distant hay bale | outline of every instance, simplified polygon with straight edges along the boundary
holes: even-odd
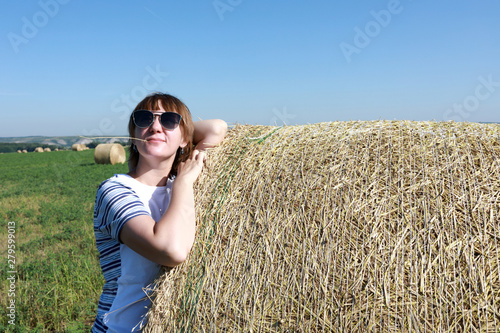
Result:
[[[22,151],[21,150],[17,150],[17,153],[22,153]]]
[[[47,147],[48,148],[44,148],[44,152],[51,152],[51,149]]]
[[[37,152],[44,152],[44,149],[41,147],[37,147],[37,149],[36,147],[34,151]]]
[[[118,144],[100,144],[95,148],[94,157],[95,163],[100,164],[111,164],[113,165],[119,163],[125,163],[126,159],[126,155],[125,150],[122,145]]]
[[[145,332],[325,332],[429,332],[500,331],[500,126],[491,124],[440,122],[377,121],[373,122],[338,122],[286,127],[236,126],[220,146],[210,151],[206,165],[196,184],[197,228],[196,241],[187,261],[174,269],[164,269],[157,282]]]
[[[21,153],[25,153],[29,152],[25,149],[21,151],[23,152]]]
[[[87,148],[85,144],[80,144],[76,143],[72,145],[72,150],[75,151],[82,151],[86,149]]]

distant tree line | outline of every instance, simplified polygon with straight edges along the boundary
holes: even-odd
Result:
[[[96,147],[98,145],[105,142],[101,142],[95,140],[90,143],[85,145],[89,148],[92,149]],[[114,143],[119,144],[125,147],[128,145],[128,142],[123,142],[116,140],[117,141],[109,142],[107,143]]]
[[[32,152],[38,147],[47,148],[51,148],[49,149],[53,150],[57,148],[61,150],[62,149],[68,149],[62,146],[61,146],[37,143],[0,143],[0,152],[3,153],[17,152],[19,150],[27,150],[28,152]]]
[[[12,143],[0,142],[0,153],[5,153],[16,152],[19,150],[27,150],[28,152],[32,152],[38,147],[46,148],[50,148],[52,151],[56,149],[63,150],[70,150],[72,146],[53,145],[49,144],[33,143]],[[89,148],[92,149],[102,142],[95,140],[85,145]],[[121,146],[126,146],[128,143],[116,141],[114,142],[123,145]]]

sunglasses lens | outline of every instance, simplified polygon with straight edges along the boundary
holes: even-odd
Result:
[[[154,117],[153,113],[151,111],[143,110],[138,110],[133,113],[133,118],[134,122],[137,127],[144,128],[148,127],[153,123]]]
[[[162,114],[161,115],[160,119],[163,127],[168,130],[172,130],[176,128],[179,124],[181,119],[182,118],[180,114],[173,112],[166,112]]]

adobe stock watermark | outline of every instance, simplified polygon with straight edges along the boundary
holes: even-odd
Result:
[[[7,279],[8,283],[7,296],[7,310],[8,324],[14,326],[16,322],[16,283],[17,279],[16,256],[16,223],[13,221],[9,221],[7,224],[8,243],[7,260]]]
[[[378,11],[373,10],[369,12],[373,19],[366,23],[363,28],[356,26],[353,28],[355,33],[352,44],[345,42],[341,42],[339,46],[348,64],[351,63],[353,54],[360,54],[362,50],[369,46],[373,39],[380,35],[382,29],[387,27],[391,23],[392,19],[395,15],[399,15],[404,10],[399,0],[390,0],[387,5],[387,9],[383,9]]]
[[[212,3],[215,10],[219,17],[220,21],[224,21],[224,16],[226,12],[231,12],[244,1],[242,0],[214,0]]]
[[[59,12],[60,6],[66,4],[71,0],[40,0],[38,3],[40,10],[34,13],[30,19],[25,16],[21,17],[22,25],[20,34],[13,32],[8,32],[7,37],[16,55],[20,51],[19,47],[23,44],[26,44],[38,35],[40,29],[44,27],[49,23],[50,19],[55,17]]]
[[[111,102],[111,112],[119,115],[119,120],[127,120],[135,106],[148,94],[158,90],[162,83],[169,74],[168,72],[163,72],[159,64],[154,67],[148,66],[144,69],[147,73],[143,78],[141,84],[134,86],[127,94],[122,94]],[[99,122],[96,128],[91,130],[83,129],[81,133],[85,136],[101,136],[110,135],[116,128],[115,122],[109,117],[103,117]]]
[[[131,88],[129,92],[121,95],[113,100],[110,107],[112,112],[119,114],[119,119],[123,120],[128,118],[135,107],[147,94],[159,90],[161,84],[170,73],[161,70],[160,65],[156,65],[156,67],[146,66],[145,70],[146,72],[141,83]],[[81,133],[92,141],[92,137],[112,136],[113,131],[116,129],[116,117],[105,116],[98,122],[96,127],[92,129],[83,129]],[[66,163],[73,165],[78,165],[86,161],[82,154],[75,153],[66,155]],[[59,179],[63,180],[65,176],[57,163],[51,164],[54,172]],[[123,130],[128,133],[126,126]]]
[[[274,116],[270,119],[269,124],[269,125],[273,126],[277,126],[278,125],[278,121],[282,123],[280,124],[286,125],[288,124],[290,120],[296,117],[296,115],[294,114],[289,114],[286,107],[283,107],[283,110],[281,111],[277,108],[273,108],[273,112]]]
[[[478,79],[479,82],[476,86],[473,94],[467,96],[463,99],[462,103],[454,103],[452,107],[447,109],[442,116],[445,121],[451,120],[458,121],[463,121],[469,118],[471,114],[475,112],[479,109],[481,102],[486,100],[490,98],[496,91],[500,86],[500,82],[493,80],[493,75],[491,74],[486,78],[479,76]]]

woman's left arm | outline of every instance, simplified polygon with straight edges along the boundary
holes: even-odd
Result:
[[[197,150],[201,151],[207,148],[213,147],[217,145],[224,139],[227,129],[227,125],[225,121],[218,119],[211,119],[209,120],[202,120],[194,122],[194,131],[193,142]]]

